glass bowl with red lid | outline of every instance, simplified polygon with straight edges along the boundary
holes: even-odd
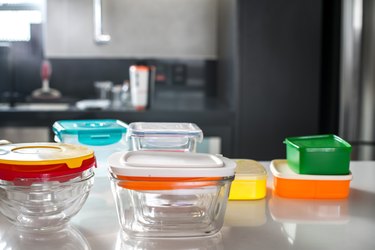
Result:
[[[85,202],[93,183],[94,169],[97,165],[93,151],[84,146],[58,143],[23,143],[21,144],[12,144],[0,146],[0,212],[9,220],[17,226],[38,230],[45,230],[62,226],[69,221],[71,217],[78,213]]]

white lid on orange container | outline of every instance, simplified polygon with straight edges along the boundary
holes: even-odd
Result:
[[[273,160],[271,163],[270,168],[273,175],[278,178],[288,179],[305,180],[328,180],[339,181],[350,180],[352,179],[352,175],[351,173],[347,175],[312,175],[298,174],[292,171],[287,162],[287,160],[283,159],[279,159],[277,160]]]
[[[235,180],[263,180],[267,178],[267,173],[264,167],[258,162],[253,160],[247,159],[236,159],[235,161],[237,165],[235,171]]]
[[[130,151],[126,152],[119,152],[111,155],[108,160],[111,172],[116,176],[159,177],[220,177],[233,176],[236,165],[234,161],[224,157],[210,154],[183,152],[171,152],[149,151]]]

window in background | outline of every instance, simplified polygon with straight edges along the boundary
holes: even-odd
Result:
[[[41,4],[42,0],[33,0],[25,1],[27,0],[19,1],[15,0],[11,1],[4,1],[0,0],[0,41],[29,41],[31,36],[30,25],[33,24],[40,24],[42,21]]]

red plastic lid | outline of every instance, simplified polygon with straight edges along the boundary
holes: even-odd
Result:
[[[0,179],[2,180],[11,181],[22,178],[50,179],[63,180],[57,177],[71,176],[75,174],[79,175],[82,172],[96,165],[96,163],[93,151],[84,146],[58,143],[26,143],[24,144],[12,144],[0,146]]]

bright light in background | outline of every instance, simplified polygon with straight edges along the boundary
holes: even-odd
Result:
[[[0,0],[0,5],[3,4],[35,4],[39,5],[41,4],[43,0]]]
[[[361,0],[356,0],[354,1],[353,12],[353,26],[354,30],[358,32],[358,31],[362,30],[363,14],[363,1]]]
[[[38,7],[40,7],[42,0],[11,0],[6,1],[4,0],[0,0],[0,41],[29,41],[31,34],[30,28],[30,24],[35,23],[37,24],[42,22],[42,14]],[[36,9],[27,9],[27,5],[31,5],[37,7]]]

